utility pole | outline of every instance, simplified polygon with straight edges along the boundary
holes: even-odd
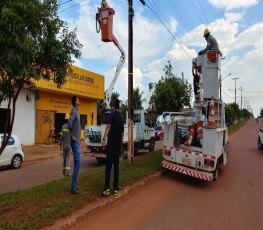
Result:
[[[242,87],[240,88],[241,92],[241,111],[242,109],[242,91],[245,89]]]
[[[236,103],[236,80],[240,78],[236,77],[231,79],[235,81],[235,105]]]
[[[134,14],[133,5],[133,0],[128,0],[128,13],[129,17],[128,22],[128,141],[128,158],[129,164],[133,164],[134,160],[134,149],[133,130],[133,123],[134,117],[133,119],[134,114],[133,103],[133,18]]]

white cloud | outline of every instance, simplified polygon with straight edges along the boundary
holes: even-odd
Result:
[[[240,13],[226,12],[225,15],[226,20],[232,22],[236,22],[241,20],[244,15],[244,13]]]
[[[242,8],[247,8],[258,4],[259,0],[208,0],[211,5],[217,8],[223,9],[225,8],[226,10]]]

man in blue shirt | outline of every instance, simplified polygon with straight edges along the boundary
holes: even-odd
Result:
[[[78,194],[77,190],[78,188],[77,183],[77,179],[80,166],[80,134],[81,130],[80,121],[79,111],[78,113],[79,100],[77,96],[73,96],[71,100],[73,107],[71,111],[69,120],[68,121],[68,125],[70,132],[71,138],[71,142],[70,144],[72,149],[74,161],[74,166],[72,178],[71,187],[71,193],[74,194]]]
[[[123,119],[120,113],[119,108],[120,101],[117,98],[114,103],[114,108],[110,113],[107,119],[106,124],[106,128],[104,136],[102,142],[102,146],[105,146],[106,140],[107,137],[106,155],[105,178],[104,190],[102,193],[103,196],[108,196],[110,193],[110,187],[109,189],[110,182],[110,178],[111,174],[112,164],[114,165],[114,179],[113,183],[114,191],[114,195],[116,196],[118,195],[119,185],[119,156],[121,151],[123,139],[124,128],[124,124]]]

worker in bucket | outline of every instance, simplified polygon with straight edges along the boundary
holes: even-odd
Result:
[[[69,175],[70,165],[70,154],[71,150],[70,141],[70,134],[68,126],[69,113],[66,113],[65,118],[65,123],[66,124],[62,125],[62,132],[60,142],[60,149],[61,151],[63,147],[63,174],[64,176],[68,176]]]
[[[221,56],[222,56],[222,52],[220,51],[218,43],[216,39],[210,34],[210,30],[207,28],[205,28],[204,32],[204,36],[207,42],[207,44],[206,48],[198,52],[200,53],[197,54],[202,55],[209,51],[218,51]]]

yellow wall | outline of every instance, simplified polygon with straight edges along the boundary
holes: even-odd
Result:
[[[40,99],[36,103],[36,117],[37,115],[36,124],[36,143],[44,143],[49,130],[54,127],[54,113],[70,113],[72,108],[71,101],[71,96],[60,94],[53,93],[49,92],[40,92]],[[87,125],[96,125],[97,122],[96,117],[97,119],[96,104],[96,100],[93,100],[82,97],[79,97],[80,102],[79,109],[79,114],[83,114],[87,115]],[[81,136],[84,140],[84,130],[82,130],[82,134]],[[46,123],[46,120],[51,121]],[[93,114],[93,121],[92,118],[92,112]]]
[[[104,77],[101,75],[82,69],[78,67],[72,66],[73,72],[71,75],[66,77],[66,83],[59,90],[56,86],[52,81],[40,80],[35,82],[37,87],[40,89],[45,90],[59,92],[66,94],[81,96],[86,97],[92,99],[104,99]]]

